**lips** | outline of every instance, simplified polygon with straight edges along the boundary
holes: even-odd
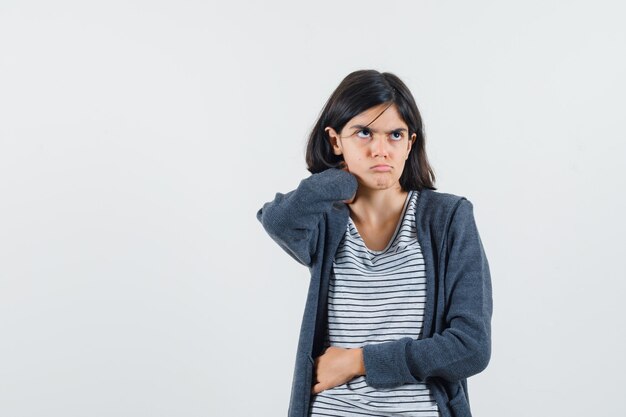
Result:
[[[391,166],[383,164],[372,166],[371,169],[378,172],[384,172],[389,171],[391,170]]]

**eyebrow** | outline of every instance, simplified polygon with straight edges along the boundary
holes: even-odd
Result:
[[[349,128],[351,129],[355,128],[362,129],[366,129],[376,133],[378,131],[370,128],[370,127],[363,125],[354,125]],[[391,133],[395,132],[402,131],[408,132],[408,130],[404,128],[398,128],[385,132],[387,133]]]

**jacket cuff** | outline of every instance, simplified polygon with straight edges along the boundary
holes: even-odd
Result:
[[[358,186],[358,181],[354,175],[342,169],[334,168],[329,168],[321,172],[311,176],[304,180],[316,191],[323,191],[331,195],[331,200],[347,200],[355,196]]]
[[[407,344],[411,342],[412,337],[404,337],[394,341],[372,344],[363,345],[363,358],[365,370],[365,380],[368,385],[374,388],[393,388],[408,383],[416,381],[407,366],[406,355]]]

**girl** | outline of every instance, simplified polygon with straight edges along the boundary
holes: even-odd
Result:
[[[427,158],[421,117],[412,94],[397,75],[364,69],[348,74],[329,98],[310,135],[305,159],[312,175],[302,180],[297,188],[285,194],[278,193],[257,212],[257,217],[272,239],[298,262],[309,267],[312,275],[300,333],[289,408],[289,417],[330,416],[471,416],[466,378],[484,370],[490,360],[492,302],[490,270],[474,219],[472,203],[464,197],[435,191],[434,175]]]

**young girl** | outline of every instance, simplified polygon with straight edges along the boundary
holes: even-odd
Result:
[[[472,203],[464,197],[435,191],[434,175],[427,158],[421,117],[412,94],[397,75],[362,69],[347,75],[330,97],[310,135],[305,159],[312,175],[302,180],[297,188],[285,194],[279,193],[259,210],[256,216],[272,239],[298,262],[309,267],[311,279],[301,328],[288,413],[290,417],[329,416],[471,416],[466,378],[484,370],[490,360],[492,300],[489,266],[474,219]]]

